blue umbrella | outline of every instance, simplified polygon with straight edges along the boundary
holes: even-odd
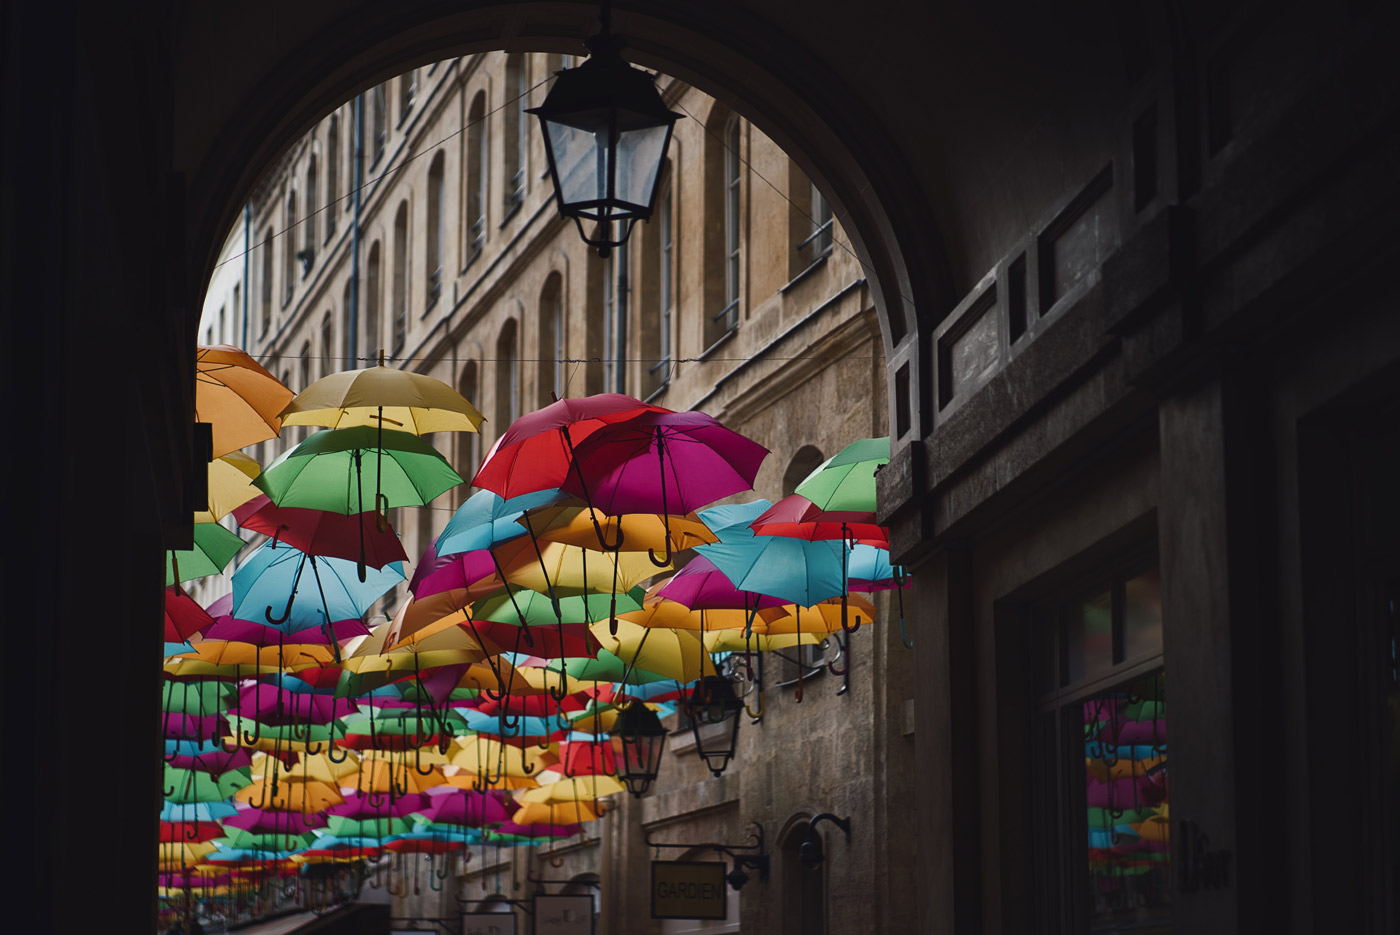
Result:
[[[238,814],[238,809],[227,801],[180,803],[165,801],[159,817],[161,821],[178,822],[215,821]]]
[[[844,593],[843,544],[834,540],[804,540],[775,536],[753,536],[751,532],[749,538],[737,538],[696,547],[695,551],[710,561],[740,590],[769,595],[790,603],[809,606]]]
[[[368,568],[362,582],[355,562],[324,556],[311,556],[285,544],[277,545],[269,540],[233,574],[232,617],[263,623],[289,633],[320,626],[324,631],[339,663],[339,649],[330,626],[333,621],[360,618],[374,602],[404,578],[402,562],[389,563],[381,569]],[[278,617],[273,609],[285,602],[285,608]]]
[[[758,499],[749,503],[720,505],[699,511],[697,515],[707,527],[723,541],[753,538],[755,534],[749,525],[774,505],[769,500]]]
[[[550,505],[565,497],[556,490],[547,489],[521,495],[507,500],[488,490],[480,491],[467,499],[448,522],[436,542],[437,555],[443,556],[488,548],[525,534],[527,530],[516,521],[527,511]]]

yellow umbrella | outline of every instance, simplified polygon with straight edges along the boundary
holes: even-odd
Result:
[[[766,634],[755,632],[749,635],[746,641],[743,629],[727,629],[704,633],[704,645],[710,653],[729,652],[762,652],[788,650],[800,645],[819,645],[826,636],[821,633],[802,633]]]
[[[626,791],[625,785],[613,776],[592,774],[587,776],[569,777],[543,782],[536,788],[520,791],[515,794],[516,801],[522,803],[564,804],[579,801],[589,801]],[[547,780],[552,776],[561,775],[555,772],[557,766],[541,778]]]
[[[261,473],[261,466],[257,461],[240,452],[232,452],[212,460],[207,467],[209,497],[207,510],[194,513],[196,523],[217,522],[238,507],[260,495],[261,491],[251,483]]]
[[[458,788],[477,790],[489,787],[495,789],[509,790],[531,788],[538,784],[532,776],[521,776],[503,775],[491,783],[484,782],[483,777],[476,772],[449,764],[444,769],[446,784]]]
[[[287,404],[281,413],[284,425],[316,425],[338,428],[361,426],[380,427],[419,435],[444,431],[476,432],[484,417],[472,404],[447,384],[431,376],[387,367],[382,364],[374,367],[331,374],[311,384]]]
[[[554,756],[533,746],[528,749],[517,747],[483,735],[472,735],[455,739],[448,755],[451,764],[474,776],[494,776],[530,777],[556,761]]]
[[[697,545],[715,542],[717,538],[695,514],[669,516],[668,522],[659,514],[624,514],[620,516],[609,516],[594,508],[578,505],[561,505],[528,512],[516,521],[531,531],[539,540],[557,542],[597,550],[599,541],[595,523],[602,528],[605,541],[616,542],[619,524],[623,532],[621,550],[638,551],[654,550],[659,554],[666,551],[668,524],[671,551],[680,551]]]
[[[545,594],[552,587],[574,592],[606,593],[612,590],[623,592],[660,573],[670,569],[669,565],[659,567],[653,564],[644,552],[603,553],[557,542],[540,543],[540,555],[533,561],[524,561],[507,570],[506,577],[510,582]]]
[[[842,606],[840,598],[807,607],[783,606],[783,616],[753,625],[755,633],[761,632],[769,635],[791,633],[807,633],[828,634],[842,629]],[[864,595],[852,594],[848,597],[846,625],[852,628],[873,622],[875,615],[874,605]]]
[[[213,842],[198,842],[180,841],[178,842],[160,842],[158,856],[160,869],[165,871],[182,869],[195,866],[207,855],[217,849]]]
[[[285,782],[280,780],[276,781],[274,791],[272,778],[264,776],[235,794],[236,799],[268,809],[282,811],[300,811],[306,813],[317,811],[343,803],[344,799],[335,784],[318,780]]]
[[[258,364],[244,351],[231,345],[199,346],[196,353],[195,421],[212,423],[213,456],[218,457],[278,435],[281,423],[279,412],[292,401],[294,393]]]
[[[381,753],[367,754],[360,761],[354,780],[343,783],[362,793],[388,793],[393,791],[399,794],[423,792],[430,788],[444,784],[446,780],[440,766],[433,766],[425,776],[414,767],[423,764],[423,757],[436,758],[445,764],[446,758],[437,753],[435,748],[423,747],[416,751],[412,761],[404,754],[396,760]]]
[[[302,753],[297,763],[289,767],[281,759],[261,753],[255,754],[252,759],[252,775],[256,778],[266,778],[275,772],[279,782],[292,781],[317,781],[340,785],[343,778],[357,773],[359,766],[359,757],[349,750],[345,750],[345,759],[338,763],[323,752],[315,754]],[[283,743],[280,750],[285,751],[287,746]]]
[[[295,643],[281,646],[258,646],[242,642],[218,640],[204,640],[193,644],[194,652],[167,659],[164,665],[165,673],[175,676],[234,676],[295,670],[331,664],[333,657],[329,646]]]
[[[709,655],[697,634],[688,631],[654,627],[645,627],[619,618],[616,636],[610,633],[610,621],[604,621],[591,625],[590,629],[601,645],[631,667],[683,682],[690,682],[704,675],[717,674]]]
[[[529,802],[521,806],[512,817],[512,821],[523,826],[536,824],[549,825],[570,825],[597,820],[605,811],[599,803],[591,803],[576,800],[568,803],[552,804]]]

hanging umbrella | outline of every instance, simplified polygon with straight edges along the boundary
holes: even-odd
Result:
[[[757,535],[776,535],[808,539],[844,539],[888,543],[888,529],[874,522],[873,513],[857,511],[837,512],[825,512],[800,494],[792,494],[759,515],[750,525]]]
[[[561,486],[572,465],[574,447],[604,424],[603,417],[614,417],[648,411],[661,412],[669,411],[621,394],[599,394],[587,397],[562,399],[515,420],[501,435],[488,453],[472,482],[473,486],[510,498],[522,494]]]
[[[875,470],[890,461],[890,441],[887,437],[863,439],[846,446],[837,454],[820,465],[796,487],[794,492],[807,498],[823,511],[862,511],[872,513],[876,510]]]
[[[166,587],[164,596],[165,638],[167,642],[183,641],[200,631],[214,624],[214,619],[195,601],[176,585]]]
[[[786,601],[779,597],[738,589],[730,578],[705,557],[698,556],[656,589],[653,596],[677,602],[691,609],[714,609],[741,608],[752,614],[763,608],[781,607]]]
[[[218,522],[239,506],[258,496],[260,491],[251,482],[261,473],[261,465],[254,459],[240,452],[230,452],[209,462],[207,470],[208,496],[207,510],[195,511],[194,518],[195,523],[207,523]]]
[[[327,628],[334,621],[361,617],[374,602],[404,577],[400,563],[390,563],[383,568],[370,570],[365,577],[359,578],[356,564],[341,559],[311,556],[292,547],[269,541],[250,556],[233,576],[232,616],[295,630],[317,627]],[[339,646],[331,642],[334,658],[339,659]]]
[[[686,631],[644,627],[621,620],[616,636],[611,635],[606,624],[596,624],[590,629],[603,647],[632,667],[680,681],[687,682],[716,673],[713,663],[697,635]]]
[[[767,449],[729,429],[704,412],[645,412],[611,421],[574,447],[573,468],[560,488],[583,498],[587,504],[609,515],[642,512],[662,514],[687,513],[730,495],[750,489]]]
[[[481,490],[471,496],[455,511],[436,541],[437,554],[444,556],[456,553],[489,548],[524,534],[526,530],[516,521],[528,511],[548,506],[565,496],[552,488],[533,492],[507,499],[489,490]]]
[[[390,528],[380,529],[373,511],[351,514],[344,514],[325,510],[277,506],[263,493],[232,511],[241,528],[259,532],[308,553],[357,561],[359,557],[359,543],[363,542],[365,562],[368,567],[380,568],[391,562],[406,562],[408,557],[397,534]]]
[[[736,588],[780,598],[785,602],[807,606],[844,593],[843,546],[839,542],[827,540],[808,541],[775,536],[757,536],[750,539],[727,541],[697,547],[696,552],[711,562],[733,582]]]
[[[229,345],[199,346],[196,351],[195,421],[212,423],[213,455],[217,457],[277,436],[281,423],[279,413],[294,397],[291,391],[241,349]]]
[[[348,515],[361,513],[377,507],[422,506],[462,481],[443,456],[418,436],[403,432],[359,427],[319,431],[278,457],[254,482],[279,507],[295,507],[325,510]],[[366,497],[366,488],[372,487],[376,493]]]
[[[243,539],[216,523],[196,523],[193,528],[193,545],[191,549],[172,550],[166,553],[166,586],[204,576],[220,574],[245,543]]]
[[[620,541],[622,550],[637,551],[678,552],[700,544],[716,541],[716,537],[696,515],[674,515],[664,518],[658,514],[640,513],[609,516],[598,510],[580,506],[559,505],[536,510],[523,515],[515,522],[526,527],[537,539],[587,548],[597,548],[596,527],[601,526],[608,542]],[[625,528],[624,535],[617,534]]]
[[[283,425],[317,425],[331,428],[384,427],[416,435],[446,431],[476,432],[484,417],[472,404],[447,384],[431,376],[384,366],[382,362],[376,367],[338,372],[324,377],[307,387],[285,406],[282,415]]]

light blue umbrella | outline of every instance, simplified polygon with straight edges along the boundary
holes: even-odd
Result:
[[[290,546],[269,541],[256,551],[233,575],[232,617],[274,627],[288,634],[318,626],[324,630],[339,662],[338,646],[330,626],[332,622],[360,618],[376,600],[405,578],[401,562],[392,562],[380,569],[366,568],[364,580],[360,580],[357,564],[347,560],[322,556],[310,556]]]
[[[723,541],[749,539],[755,536],[750,524],[774,505],[769,501],[762,498],[748,503],[720,505],[699,511],[697,515],[708,528]]]
[[[565,497],[556,489],[546,489],[506,499],[488,490],[480,491],[467,499],[448,522],[436,542],[437,555],[442,556],[488,548],[525,534],[528,530],[516,521],[527,511],[550,505]]]
[[[739,590],[768,595],[790,603],[809,606],[844,593],[843,544],[834,540],[801,540],[787,537],[752,536],[699,546],[694,550],[716,566]]]
[[[159,817],[161,821],[180,822],[215,821],[238,814],[238,810],[232,803],[225,801],[178,803],[166,801],[163,806]]]

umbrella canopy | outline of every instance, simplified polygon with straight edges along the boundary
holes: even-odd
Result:
[[[488,453],[472,482],[473,486],[494,492],[508,498],[533,491],[560,487],[572,467],[574,447],[603,425],[605,417],[617,417],[647,411],[663,412],[669,411],[621,394],[600,394],[587,397],[562,399],[515,420],[503,433]]]
[[[208,487],[208,509],[194,513],[194,522],[199,523],[218,522],[240,505],[258,496],[259,492],[252,482],[261,472],[261,465],[254,459],[240,452],[231,452],[210,461],[207,469]]]
[[[382,531],[373,511],[351,514],[343,514],[326,510],[276,506],[267,495],[260,494],[247,503],[235,508],[233,512],[241,528],[259,532],[311,554],[329,556],[354,561],[359,559],[362,542],[366,566],[380,568],[391,562],[405,562],[409,559],[396,533],[386,525]]]
[[[377,494],[387,500],[386,506],[424,506],[441,493],[461,483],[462,479],[433,447],[415,435],[406,432],[359,427],[319,431],[278,457],[254,482],[278,507],[301,507],[352,515],[373,510]]]
[[[728,576],[703,556],[698,556],[687,564],[668,581],[664,582],[655,590],[653,597],[671,600],[693,609],[712,609],[739,608],[753,611],[763,608],[779,607],[786,602],[781,598],[752,591],[741,591]]]
[[[527,511],[544,507],[560,499],[562,495],[550,488],[506,499],[490,490],[481,490],[471,496],[455,511],[436,541],[436,552],[442,556],[479,549],[486,549],[524,534],[526,530],[516,521]]]
[[[616,636],[612,635],[606,622],[593,625],[590,630],[606,650],[635,668],[680,681],[689,682],[706,675],[716,674],[715,668],[697,634],[686,631],[644,627],[620,620]]]
[[[750,489],[768,449],[727,428],[703,412],[648,412],[609,422],[575,445],[573,467],[560,487],[609,515],[643,512],[662,514],[687,513],[720,499]]]
[[[752,538],[721,542],[697,547],[696,551],[715,565],[740,590],[760,593],[805,606],[842,594],[845,589],[843,570],[843,544],[829,540],[810,541],[774,536],[757,536]]]
[[[859,511],[837,512],[825,512],[800,494],[792,494],[759,515],[750,525],[757,535],[777,535],[808,539],[853,539],[885,542],[889,539],[887,529],[874,522],[873,514]]]
[[[220,573],[224,569],[246,542],[219,524],[212,523],[196,523],[193,528],[193,548],[186,550],[172,550],[166,554],[166,586],[201,577]]]
[[[807,498],[823,511],[863,511],[873,513],[876,509],[875,470],[890,461],[890,438],[886,437],[863,439],[846,446],[836,455],[821,464],[795,488],[794,492]]]
[[[384,427],[416,435],[445,431],[476,432],[484,417],[473,405],[446,383],[427,375],[386,367],[382,363],[374,367],[331,374],[311,384],[285,406],[281,416],[284,425],[319,425],[331,428]]]
[[[517,522],[531,531],[538,539],[592,549],[598,547],[595,526],[600,526],[607,542],[621,542],[621,549],[626,551],[665,550],[680,551],[697,545],[716,541],[716,537],[700,519],[692,514],[663,517],[657,514],[640,513],[609,516],[598,510],[582,506],[561,505],[538,510],[520,516]]]
[[[213,454],[216,458],[255,443],[278,436],[281,423],[280,411],[294,399],[291,391],[241,349],[228,345],[198,346],[196,353],[195,421],[212,423]]]
[[[186,594],[177,586],[167,586],[164,596],[165,640],[173,642],[185,640],[196,633],[214,624],[214,620],[199,604]]]
[[[334,621],[362,617],[371,604],[404,578],[401,564],[392,562],[381,569],[369,569],[364,580],[359,579],[355,563],[335,558],[310,556],[292,547],[269,541],[252,554],[233,575],[232,617],[273,625],[290,632],[318,626],[323,627]]]

